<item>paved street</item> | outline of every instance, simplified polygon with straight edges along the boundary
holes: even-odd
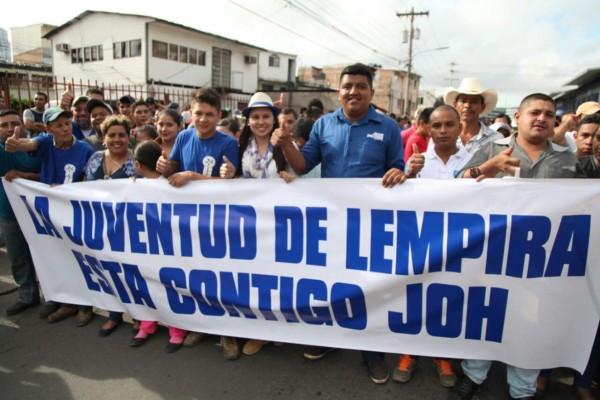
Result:
[[[97,333],[105,317],[96,315],[91,324],[82,328],[75,327],[73,318],[52,325],[38,318],[38,307],[30,309],[17,316],[6,318],[5,309],[18,299],[15,291],[0,295],[0,400],[43,399],[48,400],[94,399],[240,399],[446,399],[449,393],[437,383],[431,358],[422,358],[412,381],[405,385],[390,381],[384,385],[376,385],[371,383],[361,362],[360,352],[339,350],[316,362],[303,359],[301,346],[287,345],[282,347],[268,346],[255,356],[242,356],[238,361],[226,361],[222,356],[215,337],[208,337],[197,348],[183,348],[172,355],[162,351],[168,340],[168,332],[164,327],[141,348],[132,348],[128,345],[131,335],[131,325],[125,323],[111,336],[102,339]],[[483,387],[480,399],[503,400],[508,398],[505,380],[505,368],[500,364],[495,364],[490,377]],[[576,399],[569,385],[572,381],[568,370],[560,370],[555,376],[546,399],[551,400]],[[0,292],[4,293],[14,287],[3,248],[0,254]],[[397,355],[387,355],[387,361],[391,368],[397,360]]]

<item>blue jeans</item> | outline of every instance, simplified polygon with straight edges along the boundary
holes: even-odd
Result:
[[[507,364],[507,382],[509,386],[509,393],[514,398],[522,398],[535,395],[537,378],[540,371],[539,369],[526,369],[513,366]],[[484,360],[463,360],[461,364],[463,370],[467,377],[477,384],[482,384],[485,380],[492,363],[492,361]]]
[[[19,286],[18,291],[20,302],[28,304],[36,303],[40,300],[35,270],[28,244],[17,221],[0,219],[0,228],[5,239],[8,256],[13,276],[16,282]]]

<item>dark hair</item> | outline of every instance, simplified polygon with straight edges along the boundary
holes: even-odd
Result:
[[[554,100],[549,96],[545,94],[541,93],[534,93],[525,97],[521,102],[519,106],[519,112],[521,112],[522,111],[524,106],[531,101],[539,100],[551,103],[556,111],[556,105]]]
[[[46,103],[48,100],[48,95],[44,92],[39,91],[37,92],[36,92],[34,97],[39,95],[44,96]]]
[[[221,97],[219,93],[215,89],[209,88],[204,88],[198,90],[192,94],[192,98],[191,102],[193,106],[194,103],[206,103],[214,107],[219,111],[221,110]]]
[[[429,107],[424,109],[423,109],[419,115],[417,122],[418,125],[421,121],[422,121],[427,124],[429,124],[431,114],[434,110],[434,108],[433,107]]]
[[[282,109],[281,114],[291,114],[293,115],[295,120],[298,119],[298,114],[294,109],[288,108],[284,108],[286,109]]]
[[[428,117],[428,122],[430,119],[432,114],[438,110],[443,111],[448,111],[454,114],[457,120],[460,122],[460,115],[457,110],[453,107],[449,105],[444,104],[433,108],[427,108],[423,110],[422,114],[431,109],[430,113]]]
[[[505,113],[501,113],[495,117],[495,119],[500,118],[505,118],[507,121],[507,125],[511,126],[512,122],[511,118],[506,114]]]
[[[324,113],[323,110],[317,107],[309,107],[306,113],[307,118],[316,119],[320,118],[323,114]]]
[[[141,132],[145,132],[151,140],[155,140],[159,135],[156,129],[153,125],[146,124],[136,128],[136,133],[138,134]]]
[[[582,125],[589,124],[596,124],[600,125],[600,114],[593,114],[585,116],[580,122],[579,121],[577,128],[578,132]]]
[[[300,117],[293,126],[292,131],[294,137],[303,139],[308,142],[310,135],[310,133],[314,124],[314,122],[311,118],[307,117]]]
[[[153,141],[144,141],[138,145],[135,149],[134,154],[134,159],[141,165],[148,168],[153,171],[156,171],[156,164],[162,153],[162,150],[159,144]]]
[[[310,100],[308,104],[307,105],[307,109],[309,109],[312,107],[316,107],[322,110],[322,111],[324,110],[324,106],[321,100],[317,98],[313,98],[315,99]]]
[[[142,100],[138,100],[133,103],[131,109],[132,107],[132,112],[135,112],[136,108],[142,106],[148,107],[149,110],[150,108],[149,104]]]
[[[176,110],[168,108],[161,110],[157,115],[156,121],[157,120],[163,115],[166,115],[172,118],[177,125],[181,126],[183,122],[183,119],[181,115]]]
[[[368,81],[370,89],[372,88],[373,76],[372,69],[367,66],[363,64],[358,63],[345,67],[342,71],[340,77],[340,81],[343,79],[344,75],[361,75],[366,77]]]
[[[104,137],[111,126],[123,126],[128,136],[130,135],[131,121],[127,117],[123,115],[118,114],[116,115],[111,115],[106,118],[102,123],[100,127],[101,132]]]
[[[219,127],[225,127],[231,132],[235,134],[240,128],[239,124],[235,118],[224,118],[219,121],[218,126]]]
[[[236,176],[242,176],[243,172],[242,169],[242,161],[243,155],[249,144],[249,142],[253,135],[249,125],[249,119],[247,119],[240,135],[238,143],[239,143],[238,160],[238,167],[236,172]],[[273,158],[276,163],[278,173],[287,170],[287,164],[282,148],[278,146],[273,148]],[[279,126],[277,118],[274,118],[274,123],[273,128],[269,135],[271,135]]]
[[[10,115],[17,115],[21,120],[21,116],[17,111],[10,109],[6,110],[4,110],[0,111],[0,117],[4,117]]]
[[[104,99],[104,91],[99,88],[89,88],[86,92],[86,96],[88,96],[92,94],[101,95]]]

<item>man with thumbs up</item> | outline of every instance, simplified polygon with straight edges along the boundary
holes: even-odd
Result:
[[[536,93],[527,96],[523,99],[514,117],[517,123],[518,131],[516,135],[490,142],[475,153],[469,162],[458,174],[464,178],[475,178],[479,180],[486,178],[499,178],[507,176],[519,176],[523,178],[585,178],[585,174],[579,165],[575,156],[567,147],[558,146],[551,141],[553,133],[556,110],[556,106],[552,98],[544,94]],[[471,399],[486,378],[492,361],[484,360],[463,360],[462,367],[464,374],[456,384],[453,395],[457,399]],[[507,379],[511,398],[526,399],[533,399],[536,391],[536,380],[540,371],[536,369],[528,369],[507,365]]]
[[[8,256],[13,276],[18,286],[18,301],[6,310],[6,315],[11,316],[21,313],[30,307],[39,304],[40,298],[35,271],[29,248],[4,190],[4,186],[0,184],[0,228],[5,239]],[[10,137],[18,138],[25,129],[18,112],[10,110],[0,111],[0,175],[10,182],[15,178],[21,178],[39,180],[40,160],[24,152],[7,153],[5,149],[5,142]]]

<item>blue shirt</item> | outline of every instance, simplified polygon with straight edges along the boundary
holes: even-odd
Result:
[[[378,113],[370,106],[368,114],[360,120],[352,124],[343,113],[342,108],[317,120],[312,129],[309,140],[302,150],[306,165],[306,172],[310,172],[315,166],[321,163],[321,178],[358,177],[383,177],[386,171],[392,168],[404,169],[404,152],[398,124],[388,117]]]
[[[5,151],[4,143],[0,142],[0,176],[5,176],[8,171],[13,170],[17,170],[23,172],[40,172],[40,161],[36,158],[29,155],[28,153],[22,152],[9,153]],[[5,191],[4,186],[0,184],[0,219],[13,221],[16,220],[15,216]]]
[[[171,160],[179,163],[179,171],[191,171],[199,173],[206,176],[218,177],[220,168],[223,162],[223,156],[226,156],[233,165],[237,168],[238,160],[238,145],[235,139],[229,135],[217,131],[211,138],[205,139],[200,139],[195,128],[191,128],[180,132],[175,141],[170,157]]]
[[[52,134],[43,133],[37,136],[33,139],[38,143],[38,148],[35,155],[41,160],[41,171],[40,182],[47,184],[61,184],[77,182],[82,180],[84,173],[84,168],[88,160],[94,152],[93,148],[85,142],[74,139],[74,143],[70,148],[64,149],[59,148],[54,145],[54,138]]]

